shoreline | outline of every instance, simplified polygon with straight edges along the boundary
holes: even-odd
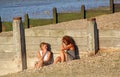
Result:
[[[81,7],[82,4],[83,6],[83,3],[86,7],[86,9],[97,7],[102,6],[109,6],[109,5],[108,1],[103,1],[105,2],[100,1],[96,1],[94,2],[94,0],[93,0],[89,3],[87,3],[83,0],[79,1],[76,0],[75,2],[71,1],[69,3],[66,1],[65,3],[64,1],[57,3],[58,2],[54,3],[53,3],[42,5],[41,6],[38,2],[37,5],[33,5],[32,3],[32,6],[23,6],[25,5],[21,6],[19,3],[12,6],[18,6],[20,7],[15,7],[9,8],[11,7],[3,8],[4,9],[1,8],[0,16],[2,17],[2,21],[12,21],[12,17],[13,18],[16,16],[21,16],[23,19],[24,15],[24,14],[28,13],[29,14],[31,18],[43,18],[47,19],[52,18],[52,11],[53,7],[56,7],[59,14],[59,12],[71,12],[80,11]],[[97,5],[95,2],[98,2]],[[47,15],[46,13],[47,10]]]

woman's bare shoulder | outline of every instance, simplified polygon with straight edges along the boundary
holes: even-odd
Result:
[[[51,54],[51,51],[48,51],[49,54]]]

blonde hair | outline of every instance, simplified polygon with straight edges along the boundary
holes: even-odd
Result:
[[[47,43],[43,42],[40,43],[40,49],[43,45],[47,45]]]

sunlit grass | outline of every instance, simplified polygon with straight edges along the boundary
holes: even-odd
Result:
[[[49,24],[52,24],[53,20],[51,19],[30,19],[30,25],[33,27],[37,26],[41,26]]]

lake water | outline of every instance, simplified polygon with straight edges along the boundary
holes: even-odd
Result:
[[[13,17],[19,16],[24,17],[25,14],[28,13],[31,19],[32,18],[52,18],[52,11],[53,7],[56,7],[59,13],[60,12],[68,12],[79,11],[81,6],[82,5],[84,4],[86,8],[87,9],[100,7],[98,6],[109,6],[109,0],[0,0],[0,15],[2,19],[2,21],[12,21]],[[115,0],[116,3],[120,3],[120,0]]]

